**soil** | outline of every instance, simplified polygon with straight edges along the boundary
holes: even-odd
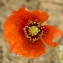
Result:
[[[9,48],[10,47],[6,40],[5,39],[3,35],[3,31],[4,31],[3,25],[6,19],[11,13],[13,10],[17,10],[23,6],[27,7],[30,11],[32,11],[36,9],[41,9],[39,10],[45,11],[49,14],[49,18],[45,24],[49,24],[54,26],[58,28],[63,31],[63,0],[0,0],[0,63],[30,63],[28,58],[20,57],[20,56],[13,53],[10,53]],[[38,58],[34,59],[34,63],[58,63],[58,60],[57,59],[53,48],[47,45],[46,46],[46,50],[47,50],[46,54],[42,55]],[[59,37],[58,39],[54,39],[60,44],[58,46],[59,54],[62,60],[63,60],[63,38],[62,40],[63,37]]]

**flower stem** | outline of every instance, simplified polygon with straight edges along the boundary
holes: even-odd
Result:
[[[55,52],[59,63],[62,63],[62,61],[59,55],[58,50],[59,49],[55,48],[54,49]]]

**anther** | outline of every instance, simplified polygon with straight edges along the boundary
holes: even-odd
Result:
[[[41,28],[46,28],[44,26]]]
[[[46,28],[42,25],[40,24],[42,23],[37,22],[37,20],[32,21],[34,20],[28,20],[28,22],[23,29],[26,37],[30,39],[29,40],[33,43],[39,39],[39,35],[42,36],[47,35],[47,33],[46,31],[45,33],[43,28]],[[31,24],[32,24],[32,25],[31,26]],[[35,24],[37,25],[34,25]]]
[[[36,21],[34,21],[34,24],[36,24]]]
[[[28,26],[25,27],[28,28]]]
[[[43,29],[42,26],[41,29]]]

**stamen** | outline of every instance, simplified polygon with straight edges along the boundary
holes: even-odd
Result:
[[[36,24],[36,21],[34,21],[34,24]]]
[[[47,32],[44,32],[44,28],[46,28],[41,24],[43,23],[41,23],[36,20],[32,21],[34,20],[28,20],[28,22],[25,26],[24,28],[24,32],[26,37],[30,39],[29,40],[33,43],[38,40],[39,40],[40,36],[39,38],[39,34],[41,36],[47,35]]]

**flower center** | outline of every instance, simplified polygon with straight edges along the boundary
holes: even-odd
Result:
[[[45,27],[41,24],[43,23],[41,23],[36,20],[32,21],[34,20],[29,20],[28,22],[23,29],[24,29],[25,36],[32,42],[34,43],[35,41],[39,40],[40,36],[39,38],[39,34],[41,36],[43,36],[47,34],[45,30]]]
[[[32,26],[28,28],[30,29],[28,30],[31,35],[34,36],[38,34],[39,30],[40,29],[36,26]]]

